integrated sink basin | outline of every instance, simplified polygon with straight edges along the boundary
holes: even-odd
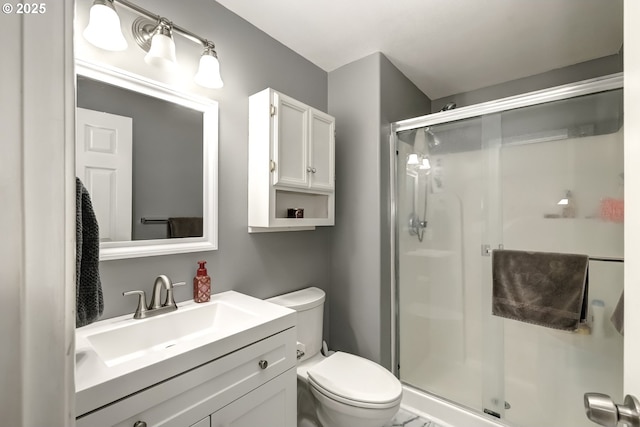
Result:
[[[159,352],[174,346],[188,343],[193,340],[220,332],[231,326],[236,329],[243,325],[250,324],[259,314],[223,300],[214,301],[208,303],[183,305],[179,310],[150,318],[130,321],[126,321],[100,332],[86,335],[87,340],[100,359],[108,366],[113,366],[136,358],[143,357],[150,352]]]
[[[104,320],[76,329],[76,368],[75,377],[77,414],[87,413],[147,387],[157,384],[194,368],[205,364],[259,340],[295,326],[296,312],[283,307],[233,291],[212,295],[210,302],[198,304],[192,301],[178,303],[178,310],[144,319],[133,319],[133,313],[123,316]]]

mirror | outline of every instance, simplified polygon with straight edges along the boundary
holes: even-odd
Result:
[[[209,99],[179,92],[161,84],[118,69],[76,60],[77,87],[76,142],[76,173],[90,193],[100,228],[100,260],[118,259],[211,250],[217,249],[217,193],[218,107],[216,102]]]

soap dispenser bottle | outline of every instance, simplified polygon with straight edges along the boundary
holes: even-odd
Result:
[[[210,300],[211,288],[211,280],[207,273],[206,265],[206,261],[198,261],[199,267],[193,281],[194,287],[194,302],[199,303],[207,302]]]

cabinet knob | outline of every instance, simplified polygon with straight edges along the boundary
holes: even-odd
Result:
[[[309,165],[306,169],[309,174],[312,170],[312,169]]]
[[[311,172],[314,173],[316,173],[316,168],[311,168]]]
[[[266,360],[260,360],[258,363],[259,367],[262,369],[266,369],[268,366],[268,361]],[[142,427],[144,426],[139,426]]]
[[[134,423],[133,427],[147,427],[147,423],[143,421],[138,421]]]

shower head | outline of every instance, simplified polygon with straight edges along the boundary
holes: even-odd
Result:
[[[445,104],[440,111],[440,112],[447,111],[457,108],[455,107],[457,106],[455,102],[450,102],[446,104]]]

